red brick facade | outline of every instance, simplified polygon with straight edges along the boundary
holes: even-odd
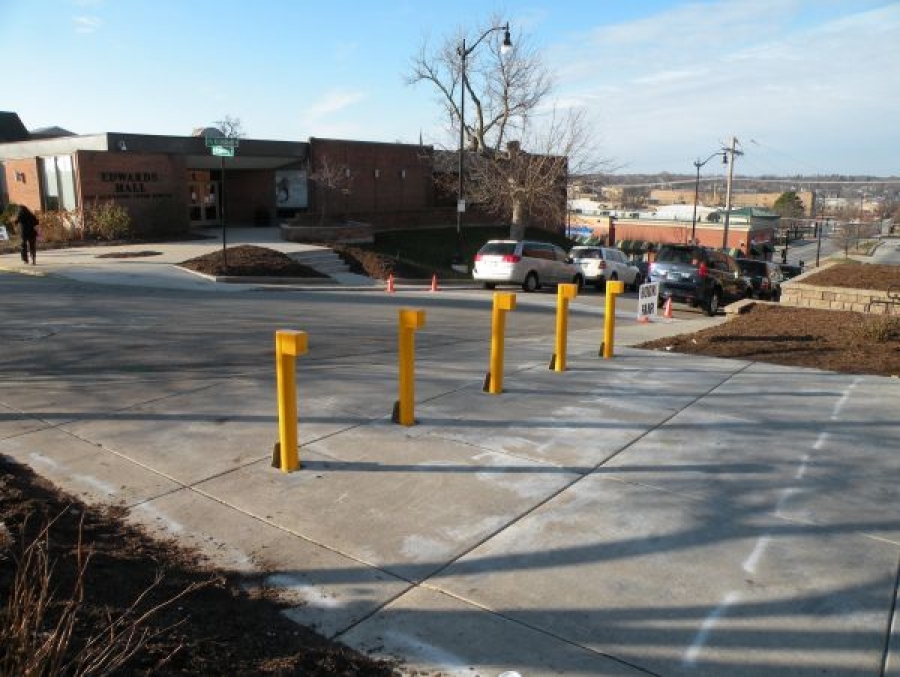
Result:
[[[96,202],[113,200],[127,209],[132,219],[132,226],[136,234],[156,234],[185,232],[187,228],[187,206],[186,170],[184,157],[179,155],[136,153],[113,153],[94,151],[76,151],[75,158],[79,204],[83,206]]]
[[[311,138],[309,143],[313,178],[310,191],[310,211],[317,214],[324,200],[328,200],[326,207],[328,213],[371,222],[376,226],[390,227],[394,220],[408,222],[413,214],[422,215],[411,220],[425,219],[434,206],[433,151],[431,147],[411,145]],[[338,189],[326,192],[316,180],[316,174],[326,163],[331,168],[345,173]]]
[[[24,159],[9,160],[4,163],[6,168],[5,181],[10,203],[23,204],[33,211],[39,211],[41,207],[41,189],[37,158],[28,158]]]

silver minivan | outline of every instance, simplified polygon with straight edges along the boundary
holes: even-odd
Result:
[[[554,244],[529,240],[493,240],[486,243],[476,254],[473,271],[473,278],[482,283],[486,289],[493,289],[497,284],[512,285],[521,285],[524,291],[531,292],[545,285],[553,285],[563,283],[575,283],[580,289],[583,285],[584,278],[579,268],[574,265],[564,249]]]

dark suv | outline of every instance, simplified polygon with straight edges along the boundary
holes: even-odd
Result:
[[[762,300],[780,301],[781,293],[781,284],[784,278],[780,268],[778,264],[768,261],[752,259],[737,259],[737,263],[743,275],[751,285],[753,296]]]
[[[748,283],[742,275],[734,258],[722,252],[704,247],[687,245],[665,245],[659,251],[655,260],[649,267],[650,281],[659,283],[659,297],[661,301],[668,299],[702,307],[709,316],[717,315],[720,305],[751,296],[751,290]]]

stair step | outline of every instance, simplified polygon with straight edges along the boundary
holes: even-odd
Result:
[[[295,252],[288,255],[293,259],[298,262],[308,266],[326,275],[331,275],[337,273],[345,273],[350,271],[349,267],[340,256],[331,250],[324,249],[300,252]]]

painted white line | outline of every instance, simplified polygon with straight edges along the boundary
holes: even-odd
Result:
[[[817,451],[822,449],[822,448],[829,438],[830,434],[824,430],[820,434],[816,442],[812,448]]]
[[[794,478],[798,480],[802,479],[804,477],[808,464],[809,458],[810,458],[809,454],[805,454],[801,459],[801,462],[795,474]]]
[[[138,504],[135,509],[146,513],[149,517],[153,518],[162,523],[163,527],[169,532],[173,534],[177,534],[184,531],[184,527],[178,522],[172,519],[165,513],[152,504],[146,503]]]
[[[296,594],[305,599],[308,605],[322,609],[334,609],[343,606],[342,602],[323,590],[318,589],[298,577],[287,574],[275,574],[265,577],[265,586],[279,590]]]
[[[386,648],[390,649],[392,645],[399,647],[403,653],[414,656],[424,662],[428,662],[440,671],[447,672],[465,671],[469,666],[470,662],[443,649],[426,642],[419,637],[396,631],[388,631],[383,634]]]
[[[789,487],[784,490],[776,506],[775,514],[779,516],[785,505],[792,496],[800,491],[797,487]]]
[[[830,420],[837,420],[851,393],[861,380],[860,378],[856,378],[847,388],[835,406]]]
[[[690,665],[695,663],[701,651],[705,645],[708,637],[728,608],[740,599],[739,593],[735,592],[729,592],[721,603],[707,617],[704,621],[693,642],[685,653],[683,660],[683,665]]]
[[[72,479],[93,488],[110,497],[118,495],[115,487],[100,480],[92,476],[86,475],[77,474],[72,475]]]
[[[749,573],[755,574],[757,566],[768,544],[771,540],[770,535],[764,535],[758,539],[754,549],[742,565],[744,570]]]

